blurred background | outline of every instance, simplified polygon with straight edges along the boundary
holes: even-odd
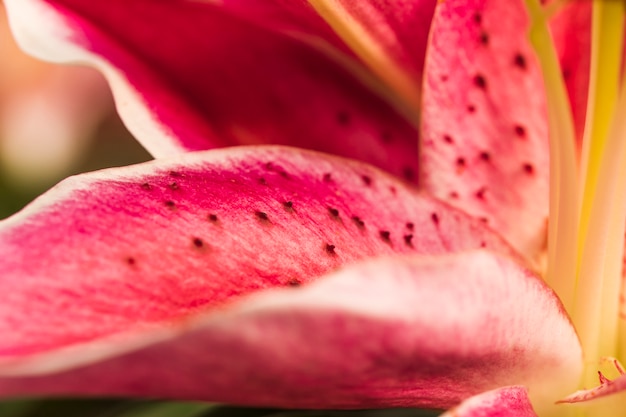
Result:
[[[112,98],[105,80],[98,72],[90,68],[75,66],[58,66],[41,62],[24,54],[13,41],[8,26],[4,8],[0,0],[0,218],[6,217],[18,210],[35,197],[69,175],[112,166],[126,165],[150,159],[149,155],[136,143],[115,114]]]

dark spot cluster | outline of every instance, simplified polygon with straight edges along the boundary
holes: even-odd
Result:
[[[333,219],[338,220],[340,219],[340,214],[338,209],[331,207],[329,207],[327,208],[330,215]]]
[[[336,250],[336,246],[331,244],[326,244],[325,246],[325,250],[327,254],[332,255],[336,255],[335,248]]]
[[[293,207],[293,202],[291,201],[287,201],[282,203],[284,209],[288,212],[293,212],[295,211]]]

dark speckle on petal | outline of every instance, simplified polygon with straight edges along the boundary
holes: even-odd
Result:
[[[356,216],[352,216],[351,218],[358,228],[362,230],[365,228],[365,224],[364,222],[360,217]]]
[[[336,246],[331,244],[326,244],[325,246],[325,250],[327,254],[331,255],[335,255],[336,254],[335,250]]]
[[[523,166],[523,170],[529,175],[535,174],[534,173],[535,170],[533,164],[529,163],[524,163]]]
[[[478,74],[474,76],[473,81],[474,85],[479,88],[485,90],[487,87],[487,82],[485,77],[481,74]]]
[[[526,129],[521,125],[515,125],[514,127],[514,131],[516,135],[520,138],[526,138]]]
[[[390,232],[386,230],[380,230],[379,233],[380,238],[387,243],[391,243]]]
[[[259,220],[263,222],[269,222],[269,217],[267,214],[267,213],[261,211],[257,211],[256,210],[255,215],[257,218]]]

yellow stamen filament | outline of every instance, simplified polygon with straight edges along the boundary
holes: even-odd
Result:
[[[567,310],[571,313],[574,303],[576,262],[577,212],[576,208],[578,175],[576,166],[575,133],[569,101],[555,50],[542,7],[537,0],[525,0],[531,21],[530,34],[531,42],[539,59],[544,78],[548,105],[548,118],[550,137],[550,213],[548,251],[548,268],[546,280],[559,295]]]
[[[582,159],[583,189],[581,193],[577,264],[577,291],[573,318],[578,330],[588,362],[594,362],[600,356],[615,356],[617,347],[617,331],[626,209],[626,118],[626,97],[622,91],[616,108],[621,67],[625,9],[624,2],[606,0],[593,2],[592,64],[590,78],[590,88]],[[586,378],[592,378],[594,365],[590,365]]]
[[[357,21],[349,14],[339,0],[308,0],[312,6],[325,20],[337,34],[374,73],[381,79],[413,110],[416,115],[420,115],[421,101],[421,89],[419,80],[403,70],[402,66],[392,60],[387,51],[384,50],[380,42],[376,41],[363,25]]]

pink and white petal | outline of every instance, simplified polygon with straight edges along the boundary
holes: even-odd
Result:
[[[526,387],[516,386],[511,386],[490,391],[465,400],[461,405],[445,413],[441,417],[537,417],[537,416],[528,397],[528,393]]]
[[[184,399],[197,399],[247,405],[318,408],[348,408],[410,406],[447,408],[474,394],[506,385],[527,384],[537,405],[574,387],[581,369],[582,357],[577,337],[555,294],[537,277],[509,258],[481,250],[449,255],[410,255],[374,259],[348,267],[298,289],[276,289],[249,297],[185,322],[180,320],[153,332],[135,332],[3,363],[0,390],[4,395],[22,395],[31,393],[151,396]]]
[[[499,231],[522,253],[532,259],[544,249],[548,208],[548,137],[542,77],[527,38],[528,19],[522,1],[472,0],[464,2],[450,1],[439,2],[433,25],[431,42],[426,61],[420,175],[420,183],[426,190],[475,216],[483,218],[487,224]]]
[[[587,106],[587,99],[589,84],[589,74],[591,54],[591,15],[592,1],[571,1],[566,3],[550,22],[550,26],[559,57],[572,109],[579,149],[581,150]]]
[[[171,161],[161,161],[78,176],[65,181],[21,213],[0,224],[0,286],[8,296],[0,306],[0,358],[32,354],[128,330],[161,326],[163,322],[194,314],[238,296],[266,288],[305,283],[336,268],[367,257],[398,253],[444,253],[483,247],[515,256],[498,235],[483,228],[482,223],[416,191],[409,185],[368,165],[295,148],[269,147],[242,147],[190,154]]]
[[[74,0],[10,0],[6,2],[14,31],[22,46],[41,57],[60,61],[81,60],[93,63],[104,71],[111,83],[122,118],[142,144],[155,156],[162,157],[182,152],[232,145],[273,143],[298,146],[359,159],[411,180],[416,179],[418,135],[415,123],[406,119],[383,98],[385,88],[354,60],[328,43],[324,49],[287,31],[268,30],[266,24],[258,24],[229,1],[230,6],[203,1],[170,0],[156,2],[149,0],[90,2]]]

